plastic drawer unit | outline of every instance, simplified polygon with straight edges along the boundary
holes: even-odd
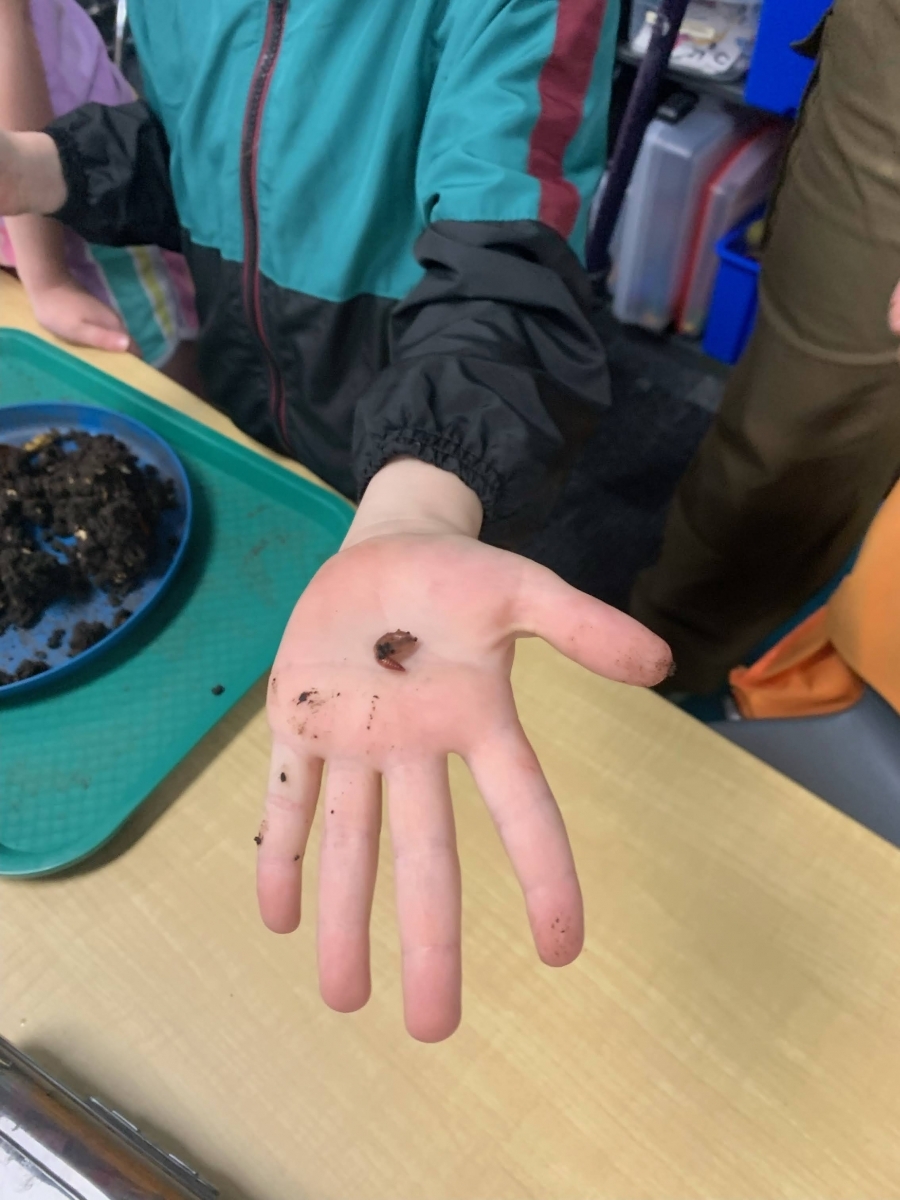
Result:
[[[621,229],[616,231],[613,314],[621,321],[661,332],[671,321],[706,183],[747,133],[740,115],[705,97],[694,110],[674,125],[656,117],[647,128],[620,221]]]
[[[757,131],[737,146],[710,179],[705,189],[680,293],[676,305],[675,322],[679,332],[692,336],[699,336],[705,325],[719,265],[716,245],[735,225],[767,199],[775,182],[786,140],[788,126],[774,122]]]

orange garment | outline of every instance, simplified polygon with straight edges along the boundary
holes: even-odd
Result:
[[[819,715],[840,711],[856,702],[862,696],[863,682],[838,654],[829,637],[827,607],[822,607],[796,627],[750,667],[737,667],[730,672],[729,680],[738,709],[744,717],[753,718]]]
[[[728,678],[740,713],[749,718],[821,715],[848,708],[860,698],[865,681],[900,713],[900,487],[898,483],[880,509],[865,538],[857,562],[826,605],[807,618],[750,667],[733,668]]]
[[[842,583],[828,604],[828,630],[836,651],[856,672],[896,710],[900,713],[900,484],[896,484],[874,519],[852,572]]]

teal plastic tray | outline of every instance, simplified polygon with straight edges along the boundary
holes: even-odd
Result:
[[[194,524],[187,555],[174,582],[151,614],[94,666],[20,700],[0,698],[0,875],[29,875],[51,872],[87,856],[106,841],[178,762],[270,666],[293,604],[318,567],[338,548],[353,515],[350,504],[40,340],[17,330],[0,329],[0,406],[36,400],[67,400],[116,409],[145,423],[173,446],[188,472],[194,499]]]

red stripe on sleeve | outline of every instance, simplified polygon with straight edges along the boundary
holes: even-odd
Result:
[[[585,98],[590,84],[604,20],[607,0],[558,0],[557,20],[553,47],[541,70],[538,82],[540,112],[530,138],[527,171],[540,182],[539,219],[565,237],[570,235],[577,219],[580,206],[580,195],[576,187],[563,176],[563,162],[566,151],[582,121]]]

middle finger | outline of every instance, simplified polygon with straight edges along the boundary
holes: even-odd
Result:
[[[403,988],[406,1025],[411,1035],[423,1041],[437,1041],[449,1036],[458,1025],[461,1013],[461,880],[446,758],[434,758],[393,765],[387,776],[389,822],[395,860],[395,883],[403,965]]]

